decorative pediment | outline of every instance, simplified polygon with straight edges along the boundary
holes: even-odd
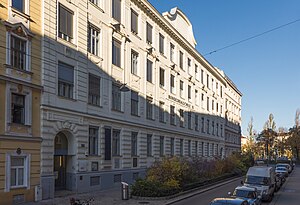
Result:
[[[17,23],[13,24],[6,21],[4,23],[5,27],[6,25],[7,30],[19,36],[24,37],[30,39],[35,35],[27,28],[21,23]]]
[[[172,9],[171,8],[170,12],[165,12],[162,14],[165,19],[169,21],[178,32],[194,47],[197,45],[196,41],[194,37],[192,25],[188,18],[187,17],[181,10],[176,7]]]

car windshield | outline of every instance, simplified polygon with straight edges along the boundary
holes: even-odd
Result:
[[[254,176],[248,175],[246,178],[245,183],[250,184],[266,185],[268,185],[270,181],[270,179],[266,177]]]
[[[236,189],[233,194],[233,196],[237,197],[248,198],[254,198],[254,193],[252,191],[242,190],[238,190]]]

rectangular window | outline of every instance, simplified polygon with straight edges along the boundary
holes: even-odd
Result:
[[[195,141],[195,155],[198,156],[198,141]]]
[[[192,86],[188,85],[188,100],[191,100],[191,87]]]
[[[114,128],[112,135],[112,155],[115,156],[120,156],[120,130],[115,130]]]
[[[182,70],[183,68],[183,54],[180,50],[179,52],[179,65]]]
[[[117,111],[121,111],[121,105],[122,101],[120,87],[118,84],[113,83],[112,86],[112,109]]]
[[[137,75],[138,73],[138,60],[139,54],[136,52],[132,50],[131,53],[131,73]]]
[[[199,122],[198,118],[198,114],[195,114],[195,130],[198,131],[199,131],[199,123],[198,120]]]
[[[188,140],[188,156],[191,156],[191,140]]]
[[[112,142],[111,138],[112,140],[111,128],[107,127],[105,127],[105,137],[104,141],[105,139],[104,154],[105,154],[104,159],[107,160],[111,160],[112,150]]]
[[[201,70],[201,82],[203,86],[204,84],[204,72],[202,68]]]
[[[59,37],[67,41],[69,41],[71,42],[73,38],[73,20],[74,12],[71,11],[65,7],[60,4],[59,5],[59,25],[58,30],[59,28],[58,35]]]
[[[153,67],[152,69],[153,64],[148,58],[147,61],[147,81],[151,83],[152,83],[152,71]]]
[[[89,98],[88,102],[93,105],[100,106],[100,77],[90,74],[89,75]]]
[[[12,0],[12,7],[17,10],[23,13],[25,13],[25,0]]]
[[[199,72],[198,65],[195,64],[195,78],[198,82],[200,79],[199,73],[200,74]]]
[[[153,28],[152,25],[150,25],[147,21],[146,30],[146,39],[147,43],[152,44],[152,32]]]
[[[176,76],[172,75],[170,77],[170,89],[171,93],[175,93],[175,77]]]
[[[161,102],[160,100],[159,105],[159,121],[161,122],[165,122],[165,115],[164,106],[164,102]]]
[[[212,100],[212,112],[214,109],[214,100]]]
[[[219,136],[219,123],[216,123],[216,135]]]
[[[99,40],[100,36],[100,30],[94,26],[90,24],[89,23],[88,34],[88,51],[94,55],[99,56],[99,46],[100,38]]]
[[[100,176],[91,176],[90,179],[90,186],[95,186],[100,185]]]
[[[147,134],[147,156],[152,156],[152,135],[151,134]]]
[[[151,97],[147,97],[146,100],[146,118],[149,119],[153,119],[153,99]]]
[[[202,142],[201,145],[201,150],[202,154],[200,155],[204,156],[204,142]]]
[[[131,156],[137,156],[137,142],[138,144],[137,139],[138,133],[136,132],[132,132],[131,135]]]
[[[173,156],[174,156],[175,152],[174,153],[175,142],[174,144],[175,139],[172,137],[170,140],[170,155]]]
[[[173,62],[174,62],[175,58],[175,47],[171,42],[170,45],[170,61]]]
[[[160,156],[164,156],[164,136],[160,136],[160,150],[159,148],[160,152]]]
[[[164,36],[161,34],[159,34],[159,52],[162,54],[164,54]]]
[[[58,95],[64,97],[72,99],[73,97],[74,79],[74,67],[70,65],[60,62],[58,62]]]
[[[26,48],[27,43],[26,41],[11,35],[10,55],[11,59],[11,66],[18,69],[25,70],[26,70],[26,57],[27,59]]]
[[[131,10],[131,30],[134,34],[138,34],[138,14],[133,10]]]
[[[223,136],[223,125],[221,123],[220,128],[220,134],[222,138]]]
[[[165,86],[165,70],[161,68],[160,69],[160,86],[163,87]]]
[[[121,0],[112,0],[112,17],[119,22],[121,22]]]
[[[192,59],[188,58],[188,63],[187,61],[188,65],[187,63],[188,70],[188,74],[191,74],[191,60]]]
[[[188,112],[188,128],[191,129],[192,129],[192,113],[190,112]]]
[[[184,112],[181,108],[179,111],[180,117],[180,127],[184,127]]]
[[[184,85],[183,81],[180,80],[180,97],[182,97],[183,99],[184,95]]]
[[[183,156],[183,139],[180,139],[180,156]]]
[[[216,122],[212,121],[212,135],[215,135],[215,123]]]
[[[224,87],[220,86],[220,95],[222,99],[223,97],[223,88]]]
[[[207,111],[209,111],[209,97],[207,97]]]
[[[14,123],[21,124],[25,124],[25,97],[24,95],[20,95],[12,93],[11,110],[11,122]]]
[[[210,156],[210,154],[209,151],[210,153],[209,147],[209,143],[207,143],[206,146],[206,156]]]
[[[204,102],[204,94],[202,92],[201,97],[201,104],[203,109],[204,109],[204,105],[205,107]]]
[[[198,90],[195,90],[195,104],[198,105],[199,105],[199,95]]]
[[[205,121],[203,116],[201,119],[201,130],[203,134],[205,131]]]
[[[138,116],[139,98],[138,92],[132,91],[131,92],[131,114],[137,116]]]
[[[25,186],[26,184],[25,179],[26,181],[26,171],[27,171],[25,163],[25,157],[11,157],[10,162],[11,163],[10,170],[10,185],[12,188],[17,187]]]
[[[115,66],[121,67],[121,42],[117,41],[118,40],[113,39],[112,44],[112,64],[117,65]]]
[[[90,127],[89,130],[89,155],[97,155],[98,153],[98,128],[92,127]]]
[[[207,134],[210,134],[210,121],[211,120],[207,119],[207,125],[206,126],[207,130]]]
[[[176,125],[175,122],[175,106],[172,106],[171,104],[170,109],[170,124],[172,125]]]
[[[209,89],[210,88],[209,83],[209,75],[207,73],[207,88]]]

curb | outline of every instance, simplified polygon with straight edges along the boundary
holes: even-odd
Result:
[[[236,177],[238,178],[232,179],[224,182],[218,183],[220,184],[213,185],[209,187],[195,191],[189,194],[185,194],[181,197],[179,197],[175,199],[168,201],[170,202],[165,203],[165,205],[170,205],[175,203],[186,199],[194,196],[211,190],[215,188],[220,187],[226,184],[229,184],[230,183],[241,179],[245,177],[243,176],[239,177]]]

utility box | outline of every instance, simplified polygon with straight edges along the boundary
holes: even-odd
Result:
[[[129,200],[129,185],[127,183],[123,182],[121,182],[121,188],[122,196],[122,200]]]

